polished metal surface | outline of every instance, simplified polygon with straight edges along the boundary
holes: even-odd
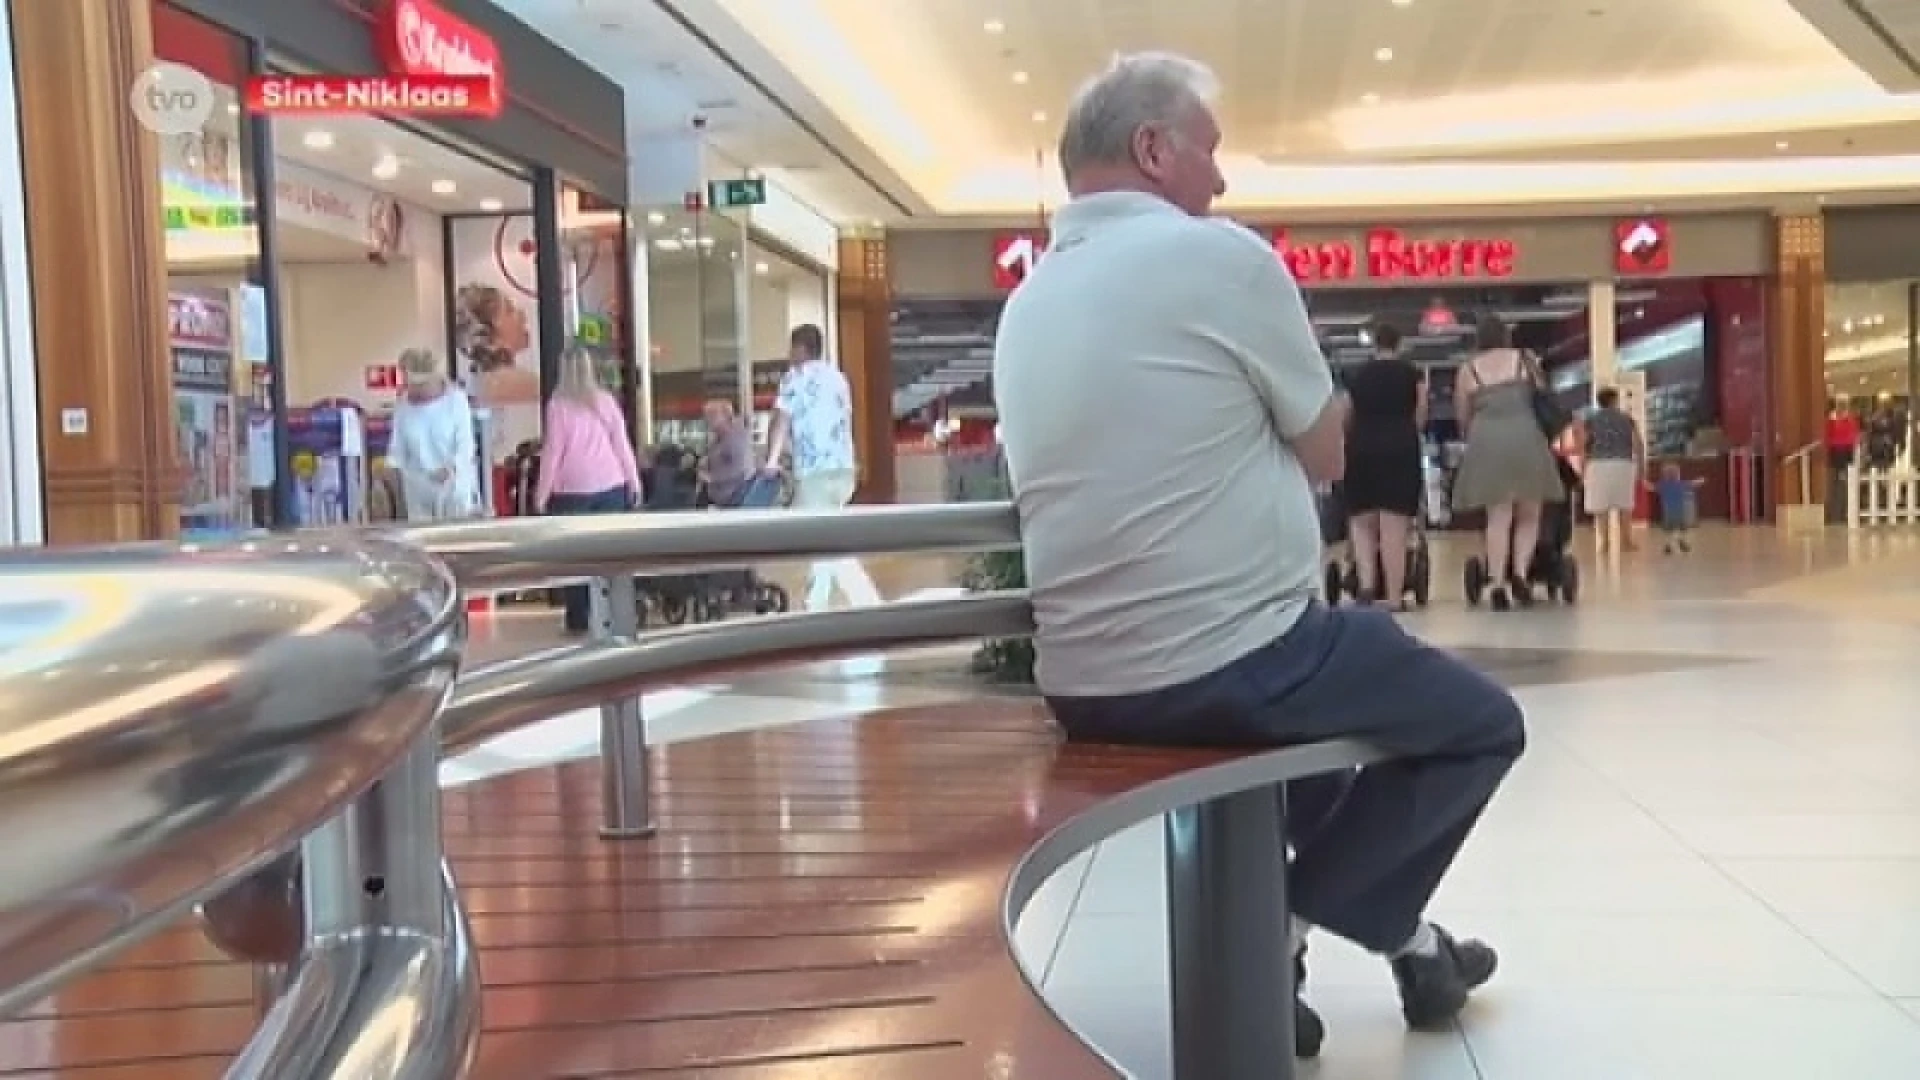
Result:
[[[443,568],[420,552],[385,539],[328,537],[203,546],[23,551],[0,557],[0,814],[8,825],[9,871],[0,877],[0,1011],[12,1012],[159,929],[298,841],[384,772],[426,731],[456,672],[462,627],[454,582]]]
[[[478,590],[534,587],[556,581],[721,568],[745,564],[862,555],[930,554],[1011,548],[1018,545],[1018,522],[1012,506],[1005,503],[855,507],[839,511],[661,512],[488,520],[423,525],[396,534],[447,561],[464,587]]]
[[[1030,606],[1024,591],[1007,591],[949,599],[895,602],[882,607],[780,615],[662,632],[626,640],[591,642],[523,657],[471,672],[462,678],[442,720],[443,750],[451,756],[530,723],[567,711],[599,705],[605,699],[671,684],[779,665],[829,659],[839,656],[1029,633],[1032,629]]]
[[[290,988],[274,1005],[252,1041],[226,1074],[229,1080],[277,1080],[324,1077],[333,1080],[456,1080],[467,1073],[478,1047],[480,986],[467,920],[458,903],[451,874],[443,864],[430,864],[425,872],[436,880],[433,897],[441,907],[432,920],[448,928],[443,936],[400,926],[366,926],[319,934],[308,947]]]
[[[638,692],[607,697],[602,703],[601,751],[603,762],[603,835],[609,838],[628,838],[648,835],[653,831],[650,808],[650,778],[648,766],[646,725],[642,699]],[[603,642],[634,639],[642,629],[638,592],[626,578],[597,581],[592,592],[596,638]]]

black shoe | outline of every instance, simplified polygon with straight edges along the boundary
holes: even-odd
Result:
[[[1444,930],[1435,926],[1439,947],[1434,955],[1411,954],[1393,960],[1391,966],[1402,1001],[1404,1018],[1410,1028],[1420,1032],[1446,1028],[1465,1006],[1471,992],[1487,982],[1497,969],[1497,955],[1492,948],[1478,941],[1458,942]]]
[[[1302,995],[1306,976],[1304,944],[1295,957],[1294,966],[1295,987],[1294,1018],[1294,1052],[1297,1059],[1310,1060],[1319,1057],[1325,1038],[1325,1025],[1321,1018],[1304,1000]]]
[[[1511,597],[1506,587],[1500,586],[1492,589],[1489,595],[1489,604],[1492,610],[1499,612],[1506,612],[1511,611],[1513,606]]]
[[[1521,608],[1532,608],[1535,603],[1535,597],[1532,585],[1525,577],[1517,576],[1510,580],[1510,586],[1515,600]]]

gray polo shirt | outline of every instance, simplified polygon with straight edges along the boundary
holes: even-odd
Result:
[[[1049,695],[1106,696],[1159,690],[1215,672],[1286,633],[1317,595],[1322,547],[1311,483],[1286,441],[1308,429],[1331,398],[1333,386],[1296,285],[1268,244],[1240,225],[1192,217],[1145,193],[1109,193],[1076,199],[1056,214],[1051,248],[1006,304],[994,351],[994,389],[1035,602],[1039,682]]]
[[[722,505],[731,505],[740,497],[754,472],[756,463],[751,433],[745,422],[737,421],[728,428],[712,430],[705,463],[709,498]]]

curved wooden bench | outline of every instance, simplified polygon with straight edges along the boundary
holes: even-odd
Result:
[[[1115,1077],[1117,1069],[1070,1031],[1032,988],[1009,949],[1011,927],[1038,887],[1075,855],[1132,824],[1175,809],[1184,815],[1170,880],[1221,870],[1216,816],[1256,814],[1253,843],[1269,835],[1266,858],[1234,859],[1241,881],[1214,880],[1272,931],[1268,1007],[1245,972],[1229,973],[1244,1005],[1223,1012],[1260,1021],[1259,1038],[1286,1051],[1260,1063],[1263,1078],[1285,1077],[1292,1061],[1281,896],[1262,902],[1257,867],[1279,871],[1275,776],[1345,767],[1366,757],[1357,746],[1334,744],[1278,754],[1064,745],[1038,702],[995,700],[906,709],[700,739],[659,748],[654,761],[656,834],[608,844],[594,837],[601,775],[592,761],[513,775],[448,795],[448,844],[474,914],[488,999],[478,1078],[662,1076],[766,1080],[1072,1080]],[[1258,954],[1258,945],[1215,920],[1224,910],[1174,887],[1175,921],[1196,900],[1224,950],[1177,932],[1174,967]],[[497,918],[485,910],[493,888],[537,887],[548,900],[540,916]],[[1240,1077],[1224,1056],[1181,1064],[1210,1080]]]
[[[1080,852],[1138,822],[1174,810],[1169,870],[1174,965],[1208,966],[1236,990],[1229,1000],[1189,1000],[1175,1011],[1176,1054],[1213,1054],[1234,1038],[1278,1057],[1176,1058],[1179,1075],[1219,1080],[1290,1075],[1289,1013],[1277,879],[1278,814],[1269,786],[1276,776],[1345,766],[1363,753],[1341,744],[1259,754],[1063,744],[1038,702],[1004,699],[891,710],[703,738],[659,747],[652,760],[656,833],[612,842],[599,836],[601,775],[597,758],[518,772],[446,792],[443,815],[447,848],[471,916],[485,989],[478,1080],[640,1077],[704,1080],[1105,1080],[1119,1071],[1072,1032],[1035,991],[1009,949],[1011,928],[1039,886]],[[32,1017],[0,1028],[29,1027],[0,1071],[73,1080],[214,1080],[253,1026],[246,974],[191,931],[167,934],[58,995]],[[1248,857],[1220,847],[1216,817],[1248,817]],[[1194,1030],[1193,1024],[1237,1021],[1257,1031]]]

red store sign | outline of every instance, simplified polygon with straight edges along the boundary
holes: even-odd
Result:
[[[1614,262],[1616,273],[1625,276],[1665,273],[1671,270],[1673,246],[1668,222],[1664,218],[1651,217],[1616,221],[1614,231]]]
[[[1299,282],[1306,285],[1351,282],[1429,282],[1453,279],[1501,279],[1513,276],[1519,247],[1512,239],[1467,237],[1439,239],[1414,239],[1398,228],[1374,228],[1366,231],[1361,248],[1348,241],[1296,243],[1284,229],[1274,231],[1271,243]]]
[[[494,81],[495,100],[499,100],[504,73],[497,45],[489,36],[430,0],[390,0],[381,29],[381,46],[390,72],[408,75],[482,76]]]

